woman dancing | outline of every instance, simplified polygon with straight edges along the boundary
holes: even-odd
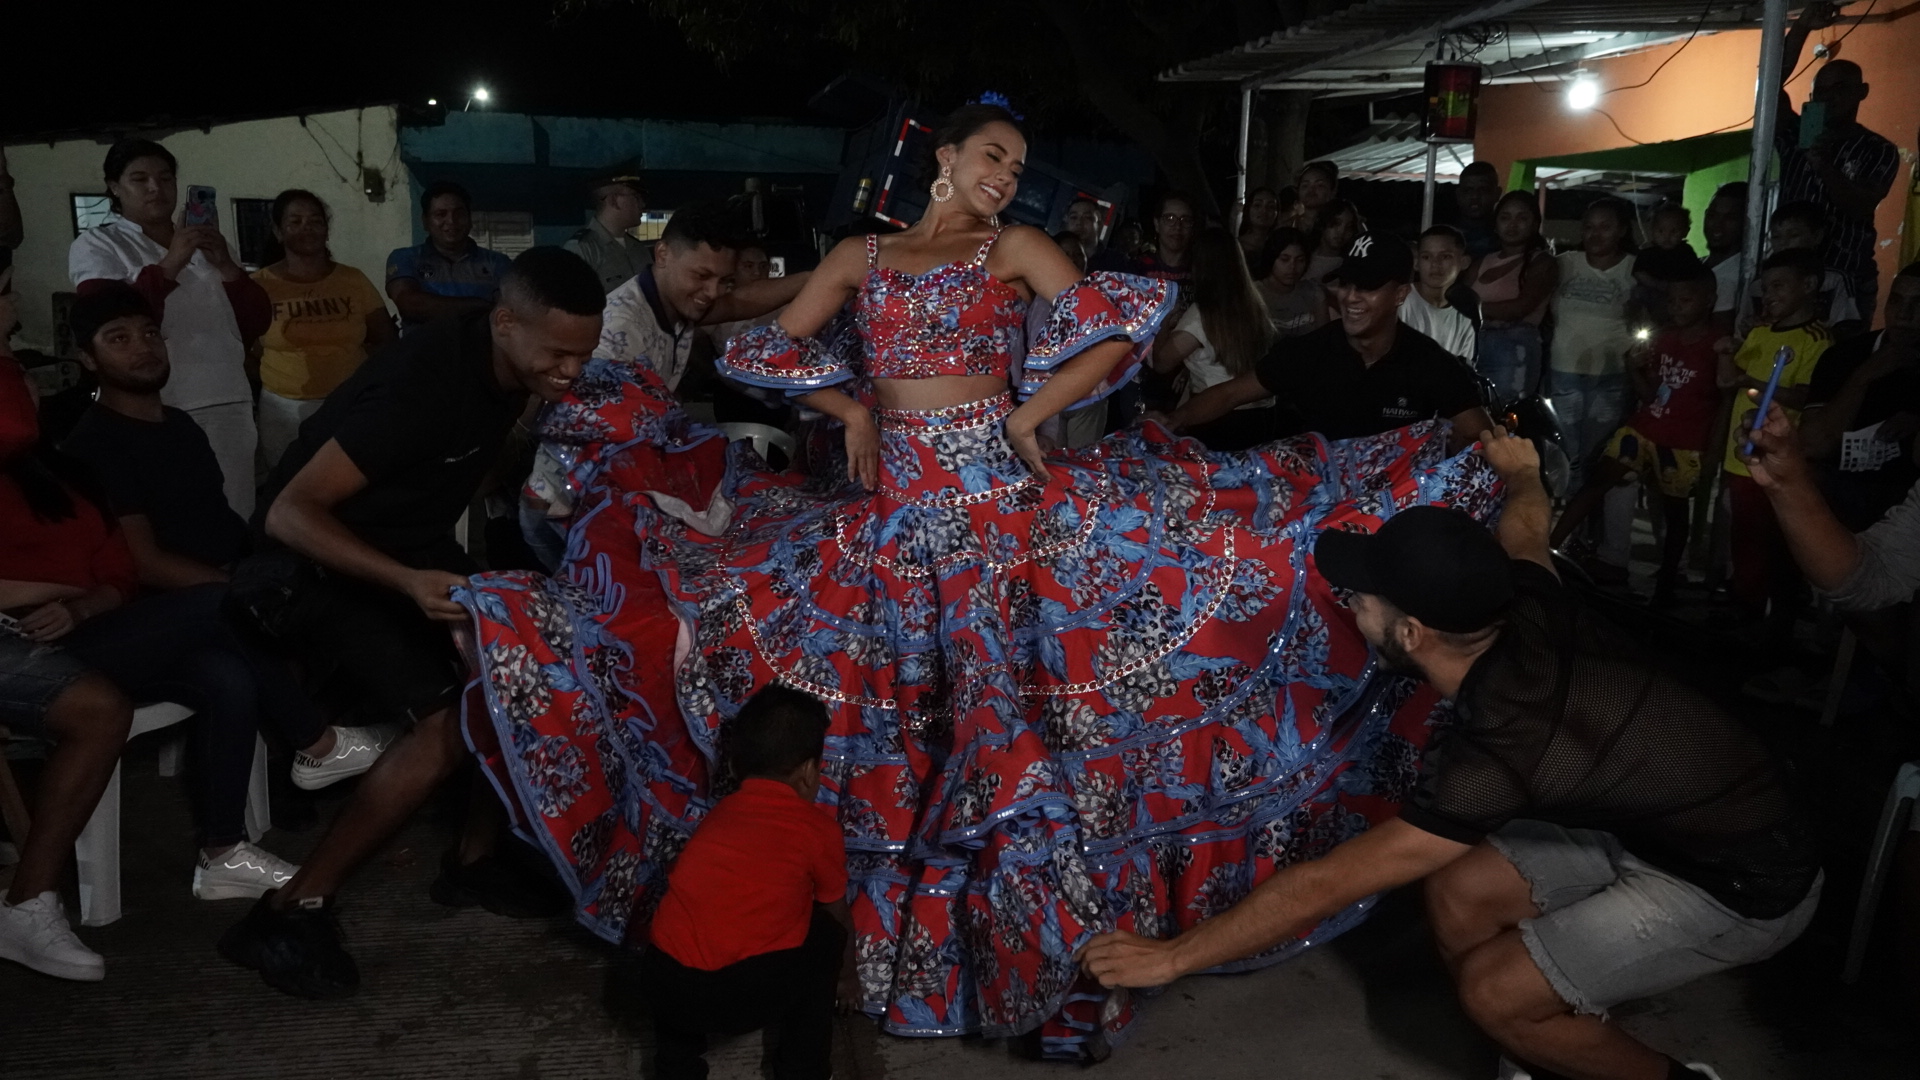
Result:
[[[1434,714],[1434,700],[1399,680],[1373,678],[1365,643],[1309,561],[1312,538],[1325,528],[1370,528],[1406,504],[1445,502],[1486,514],[1496,502],[1491,475],[1468,458],[1447,459],[1430,426],[1334,445],[1312,436],[1222,456],[1153,428],[1119,433],[1081,451],[1045,454],[1039,423],[1126,380],[1172,304],[1167,283],[1107,273],[1083,278],[1041,231],[996,222],[1015,195],[1027,141],[1004,109],[966,106],[938,133],[933,201],[921,222],[897,236],[848,240],[827,257],[778,324],[736,337],[720,367],[729,377],[786,393],[843,425],[847,476],[805,482],[750,469],[744,445],[722,452],[681,416],[649,370],[599,365],[576,384],[577,401],[547,419],[546,436],[584,447],[570,458],[583,492],[560,582],[522,574],[479,578],[471,595],[498,753],[475,740],[582,901],[582,919],[607,937],[632,936],[658,900],[667,864],[727,780],[709,774],[728,720],[758,688],[776,680],[827,700],[835,715],[822,794],[846,832],[863,1005],[898,1034],[1033,1033],[1058,1054],[1088,1053],[1127,1022],[1126,1004],[1079,980],[1073,954],[1095,933],[1114,926],[1163,937],[1223,909],[1277,868],[1314,855],[1393,811]],[[1270,963],[1352,923],[1358,908],[1253,963]],[[1028,337],[1027,313],[1036,297],[1051,301],[1051,316]]]

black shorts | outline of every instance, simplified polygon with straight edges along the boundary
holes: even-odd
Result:
[[[357,697],[366,702],[383,722],[413,722],[457,701],[464,687],[465,669],[447,625],[428,618],[408,596],[366,582],[330,575],[325,586],[330,594],[310,626],[303,630],[299,650],[322,677],[346,679]]]

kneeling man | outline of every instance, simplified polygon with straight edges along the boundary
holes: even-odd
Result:
[[[1426,751],[1417,788],[1397,817],[1335,848],[1324,858],[1277,872],[1224,914],[1165,942],[1120,932],[1097,937],[1083,952],[1083,966],[1106,986],[1151,986],[1269,950],[1365,896],[1424,878],[1433,930],[1467,1013],[1512,1057],[1507,1076],[1545,1069],[1583,1080],[1646,1080],[1714,1074],[1655,1052],[1605,1020],[1608,1007],[1771,956],[1796,938],[1812,919],[1821,882],[1812,836],[1762,743],[1728,712],[1646,660],[1627,635],[1584,610],[1552,569],[1548,504],[1532,445],[1496,430],[1482,451],[1509,488],[1497,539],[1460,510],[1414,507],[1393,517],[1375,534],[1327,533],[1317,542],[1315,561],[1330,584],[1352,591],[1357,624],[1384,663],[1423,676],[1456,705],[1457,722]]]

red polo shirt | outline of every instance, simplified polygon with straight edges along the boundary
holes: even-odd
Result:
[[[720,801],[700,824],[670,872],[667,891],[651,925],[651,943],[686,967],[713,972],[755,955],[800,947],[806,940],[814,904],[845,900],[848,878],[843,835],[829,808],[806,802],[787,783],[749,777],[736,792]]]

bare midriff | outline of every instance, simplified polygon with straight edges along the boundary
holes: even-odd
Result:
[[[947,408],[993,397],[1011,389],[1005,377],[985,375],[947,375],[912,379],[895,379],[877,378],[872,380],[876,396],[883,409],[923,411]]]

